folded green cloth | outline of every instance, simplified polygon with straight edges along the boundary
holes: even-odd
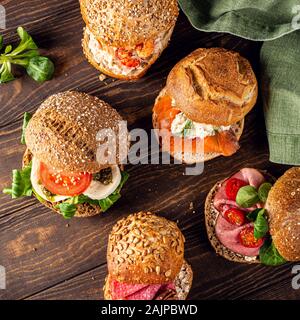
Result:
[[[263,74],[262,77],[262,88],[265,111],[265,118],[270,151],[270,161],[285,164],[300,165],[300,30],[274,41],[265,42],[261,51],[261,61]]]
[[[266,0],[262,1],[246,0],[178,0],[183,11],[187,16],[193,26],[199,30],[207,32],[227,32],[244,38],[258,41],[262,40],[267,41],[263,44],[261,53],[262,71],[263,76],[262,80],[265,117],[270,153],[270,161],[285,164],[300,165],[300,32],[295,30],[300,30],[300,0]]]
[[[227,32],[245,38],[252,40],[272,40],[292,32],[296,29],[300,29],[300,19],[297,19],[297,13],[300,11],[298,6],[300,5],[299,0],[207,0],[178,0],[181,8],[188,18],[193,26],[199,30],[213,32]],[[298,23],[292,24],[293,20]]]

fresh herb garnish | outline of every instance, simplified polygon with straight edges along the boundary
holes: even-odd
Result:
[[[122,188],[128,179],[129,178],[129,174],[127,172],[123,171],[122,174],[121,182],[120,183],[116,190],[109,196],[107,198],[100,200],[99,199],[99,204],[103,212],[107,211],[121,196],[120,192]]]
[[[66,202],[63,202],[56,206],[59,210],[62,215],[65,219],[70,219],[75,215],[77,208],[75,204]]]
[[[254,236],[256,239],[260,239],[264,237],[267,233],[269,231],[269,227],[268,222],[265,216],[265,209],[261,209],[257,214],[257,216],[254,223]]]
[[[93,180],[98,181],[105,185],[112,183],[113,177],[112,172],[112,168],[110,167],[103,169],[100,172],[93,174]]]
[[[12,196],[12,198],[18,198],[24,196],[31,196],[32,194],[32,187],[30,178],[31,172],[31,162],[29,165],[25,167],[21,170],[13,170],[12,173],[13,176],[12,181],[12,187],[10,188],[5,188],[2,193],[8,194]]]
[[[22,131],[21,142],[22,144],[26,144],[25,137],[25,130],[32,116],[30,113],[26,112],[24,113],[23,122]]]
[[[247,214],[247,219],[253,222],[256,220],[257,216],[261,209],[262,208],[258,208],[254,210]]]
[[[24,67],[30,77],[39,82],[43,82],[51,79],[54,73],[54,67],[53,63],[50,59],[46,57],[40,56],[37,46],[31,36],[26,32],[24,28],[18,26],[17,32],[21,40],[18,46],[14,50],[12,45],[7,45],[4,50],[2,54],[0,52],[0,84],[5,83],[11,81],[15,79],[12,73],[12,65],[18,65]],[[4,37],[0,36],[0,50],[4,49],[3,48],[3,38]]]
[[[258,195],[261,201],[265,203],[267,200],[268,195],[271,188],[272,188],[272,184],[268,182],[266,182],[262,184],[261,185],[258,190]]]
[[[286,261],[280,254],[274,245],[274,244],[270,237],[269,239],[265,240],[265,241],[264,245],[260,248],[259,256],[260,258],[260,262],[266,265],[271,266],[277,266],[285,263]]]
[[[272,187],[272,184],[268,182],[264,182],[266,183],[261,184],[258,190],[253,186],[249,185],[241,187],[238,191],[236,198],[236,203],[240,206],[244,208],[249,208],[251,207],[260,201],[265,203],[267,199],[268,195],[269,192]]]
[[[190,130],[192,129],[193,125],[193,124],[192,120],[188,119],[186,122],[184,127],[182,131],[182,134],[185,138],[188,135]]]
[[[244,186],[239,189],[236,198],[236,203],[240,206],[244,208],[249,208],[251,207],[260,201],[256,188],[250,185],[246,185],[248,186]]]

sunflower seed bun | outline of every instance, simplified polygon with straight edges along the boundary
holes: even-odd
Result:
[[[268,197],[266,205],[266,209],[268,213],[270,224],[270,232],[275,246],[281,255],[283,257],[288,261],[300,261],[300,167],[294,167],[285,172],[285,174],[279,178],[270,191]]]
[[[158,35],[174,26],[176,22],[179,10],[176,0],[153,0],[143,1],[117,0],[111,1],[89,0],[80,0],[81,11],[85,23],[98,40],[113,46],[120,47],[125,47],[141,43],[148,39],[155,39]]]
[[[185,300],[191,288],[193,277],[193,273],[191,267],[184,259],[184,237],[175,223],[163,218],[149,212],[141,212],[130,215],[118,221],[113,228],[109,236],[107,252],[108,273],[103,290],[105,299],[146,300]],[[131,298],[133,293],[136,298]]]
[[[257,98],[258,89],[256,77],[248,60],[242,57],[236,52],[231,51],[221,48],[211,48],[209,49],[201,48],[196,50],[179,62],[171,71],[167,80],[167,90],[176,103],[176,107],[186,114],[188,118],[196,122],[209,124],[219,126],[227,126],[242,120],[248,112],[252,109],[256,102]]]
[[[30,151],[37,159],[54,168],[66,172],[84,172],[95,173],[106,167],[108,164],[98,162],[96,158],[97,148],[100,144],[96,140],[96,136],[99,131],[103,129],[112,129],[116,136],[127,141],[127,129],[125,133],[119,133],[119,123],[122,119],[118,112],[106,103],[96,97],[74,91],[69,91],[56,94],[45,100],[29,122],[25,135],[27,147]],[[116,164],[120,161],[118,148],[117,147]]]
[[[94,216],[100,214],[102,211],[100,206],[87,203],[77,204],[76,212],[74,216],[80,218],[86,218]],[[23,168],[29,165],[32,160],[32,155],[28,148],[26,150],[23,156],[23,162],[22,164]],[[47,207],[59,214],[61,214],[57,206],[60,202],[54,203],[45,200],[41,202]]]
[[[170,281],[174,281],[183,264],[184,250],[184,238],[181,232],[175,223],[151,213],[139,212],[121,220],[114,226],[109,237],[107,256],[109,274],[117,281],[135,284],[143,283],[146,284],[153,284],[166,283]]]

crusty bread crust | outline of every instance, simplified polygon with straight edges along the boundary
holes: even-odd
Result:
[[[180,271],[174,281],[176,289],[176,297],[173,298],[168,295],[163,297],[159,297],[158,301],[159,300],[186,300],[189,293],[191,289],[193,280],[193,272],[191,266],[184,260],[182,267]],[[107,300],[112,300],[112,297],[110,289],[110,282],[112,278],[111,277],[109,273],[105,279],[104,288],[103,286],[104,295],[104,299]]]
[[[266,209],[268,213],[270,224],[270,232],[275,246],[281,255],[283,257],[288,261],[300,261],[300,167],[293,167],[285,172],[284,175],[279,178],[270,191],[268,197],[266,205]]]
[[[144,76],[148,70],[156,61],[162,53],[163,51],[167,46],[169,42],[170,41],[167,41],[165,46],[161,52],[153,55],[143,69],[134,71],[134,72],[129,75],[118,74],[108,69],[100,63],[96,62],[90,49],[89,48],[89,37],[88,33],[85,28],[82,43],[83,51],[89,63],[98,70],[103,73],[111,77],[123,80],[127,80],[127,81],[140,79],[140,78]]]
[[[78,204],[77,206],[77,210],[75,214],[75,217],[81,218],[85,218],[94,216],[99,214],[102,213],[101,207],[97,205],[87,204],[89,203],[85,203],[83,204]],[[23,167],[29,165],[32,159],[32,154],[29,150],[27,148],[23,156]],[[54,207],[59,203],[52,203],[45,200],[43,203],[45,206],[49,208],[55,212],[59,214],[61,214],[59,210]]]
[[[175,25],[179,11],[178,5],[176,0],[149,0],[145,3],[142,1],[117,0],[111,1],[87,0],[80,0],[81,13],[86,24],[98,40],[110,45],[118,47],[125,47],[134,46],[149,39],[155,39],[162,32],[167,30]]]
[[[259,258],[260,257],[256,257],[256,259],[248,258],[240,254],[236,253],[229,249],[224,246],[219,240],[216,234],[215,230],[215,226],[216,222],[219,212],[214,208],[213,203],[214,198],[224,180],[215,184],[208,194],[205,203],[205,221],[208,238],[212,246],[217,254],[228,260],[235,262],[250,264],[255,263],[260,263]],[[274,182],[276,179],[264,171],[260,171],[270,182]]]
[[[221,156],[221,154],[215,153],[204,153],[203,158],[199,158],[199,155],[189,155],[188,159],[184,157],[184,154],[179,155],[169,150],[162,150],[168,152],[169,152],[173,158],[183,163],[188,164],[193,164],[208,161],[213,159],[219,156]],[[243,119],[237,123],[234,131],[237,138],[239,141],[243,132],[244,126],[244,119]],[[153,128],[155,129],[159,129],[159,124],[157,118],[157,114],[153,111],[152,118]],[[166,87],[161,90],[161,91],[156,100],[155,103],[156,104],[158,100],[166,94],[170,94],[167,91]],[[158,136],[157,139],[159,140]]]
[[[184,238],[176,223],[148,212],[141,212],[131,215],[118,221],[113,228],[109,237],[107,252],[108,273],[117,281],[135,284],[160,284],[167,283],[174,280],[179,272],[183,263],[184,249]]]
[[[248,112],[252,109],[256,102],[257,98],[258,89],[256,77],[248,60],[242,57],[236,52],[231,51],[221,48],[201,48],[196,50],[176,64],[169,74],[167,81],[167,90],[174,99],[178,108],[187,115],[187,117],[196,122],[213,124],[218,126],[222,125],[227,126],[242,120]]]
[[[112,130],[116,137],[126,142],[128,138],[126,130],[119,131],[119,124],[123,119],[116,110],[106,103],[96,97],[74,91],[69,91],[53,95],[46,99],[30,120],[25,133],[27,147],[39,160],[65,172],[86,172],[95,173],[108,166],[104,158],[101,162],[97,157],[98,148],[101,143],[105,143],[105,141],[97,141],[97,134],[102,130]],[[116,143],[116,159],[112,160],[119,164],[123,159],[120,159],[118,143]],[[113,137],[112,132],[108,133]]]

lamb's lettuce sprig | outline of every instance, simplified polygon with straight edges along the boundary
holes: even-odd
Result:
[[[39,82],[43,82],[49,80],[53,77],[54,71],[54,64],[48,57],[42,56],[39,53],[38,47],[30,35],[26,31],[23,27],[18,27],[17,32],[21,41],[17,47],[14,50],[11,44],[4,47],[4,43],[3,36],[0,35],[0,84],[8,82],[14,80],[15,78],[12,71],[12,65],[18,65],[24,67],[26,70],[28,75],[36,81]]]

